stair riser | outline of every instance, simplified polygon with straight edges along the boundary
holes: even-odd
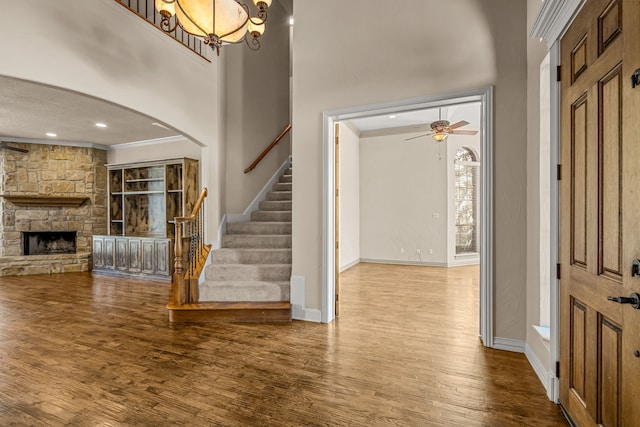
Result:
[[[288,191],[273,192],[272,190],[272,192],[268,192],[267,195],[266,200],[269,201],[283,201],[287,200],[288,201],[292,200],[292,192]]]
[[[280,183],[291,183],[292,181],[292,175],[284,175],[280,177],[279,180]]]
[[[247,222],[243,223],[227,223],[227,234],[241,234],[248,235],[252,234],[256,235],[276,235],[291,234],[291,223],[283,222]]]
[[[254,251],[237,249],[223,249],[214,251],[211,256],[211,262],[214,264],[290,264],[292,261],[291,251],[287,249]]]
[[[292,168],[288,168],[284,171],[283,175],[292,175]]]
[[[231,285],[226,283],[220,285],[210,282],[205,282],[200,285],[200,301],[204,302],[207,301],[246,301],[257,302],[280,301],[289,301],[290,290],[288,285],[267,284],[265,285],[248,285],[243,283]]]
[[[291,222],[292,218],[292,213],[289,211],[255,211],[251,213],[251,220],[254,221],[284,222]]]
[[[229,265],[221,264],[219,265],[211,265],[206,268],[205,279],[209,281],[245,281],[249,280],[254,281],[286,281],[290,280],[291,274],[291,265]]]
[[[275,183],[273,187],[273,191],[292,191],[292,183]]]
[[[292,211],[292,201],[264,201],[259,203],[259,210],[266,211]]]
[[[225,235],[222,239],[222,248],[275,248],[291,248],[291,235],[275,236],[266,236],[244,235]]]

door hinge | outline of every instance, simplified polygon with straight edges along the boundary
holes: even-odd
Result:
[[[560,362],[558,361],[556,361],[555,368],[555,374],[556,378],[559,378],[560,376]]]
[[[339,197],[339,189],[336,189],[336,197]]]
[[[335,245],[336,249],[339,249],[339,242],[336,242],[336,247]]]
[[[561,67],[559,64],[556,68],[556,73],[557,73],[556,77],[556,81],[559,82],[561,81]]]
[[[557,164],[557,179],[559,182],[562,178],[562,169],[561,164]]]
[[[556,277],[557,279],[561,279],[561,265],[562,264],[558,263],[556,265]]]

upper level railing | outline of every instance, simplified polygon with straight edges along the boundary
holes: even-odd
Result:
[[[255,159],[253,163],[244,170],[245,175],[246,174],[252,171],[281,140],[292,128],[292,124],[288,124],[287,126],[273,142]]]
[[[209,192],[204,187],[189,217],[175,217],[175,246],[174,250],[175,262],[172,284],[173,288],[173,305],[195,304],[199,301],[198,281],[212,245],[204,245],[204,200]]]
[[[114,0],[118,3],[125,7],[157,28],[164,32],[160,27],[161,17],[154,5],[154,0]],[[164,33],[169,35],[174,39],[182,44],[203,58],[209,61],[213,51],[200,39],[182,30],[179,25],[176,28],[172,33]]]

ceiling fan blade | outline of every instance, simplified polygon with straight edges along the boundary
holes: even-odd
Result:
[[[459,127],[465,126],[469,124],[469,122],[463,120],[458,122],[457,122],[449,126],[449,129],[455,129]]]
[[[466,135],[474,135],[478,133],[478,131],[476,130],[451,130],[450,132],[451,134]]]
[[[6,143],[2,142],[0,142],[0,149],[4,149],[18,152],[22,153],[26,153],[30,152],[28,150],[17,147],[9,146],[11,145],[6,145]]]
[[[407,141],[423,137],[430,135],[431,135],[431,133],[428,133],[424,134],[412,137],[406,138],[403,140]]]

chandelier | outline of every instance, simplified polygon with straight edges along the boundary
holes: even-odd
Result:
[[[245,41],[252,50],[260,49],[260,36],[264,33],[267,16],[267,12],[272,0],[252,0],[258,10],[256,16],[251,18],[249,6],[234,0],[155,0],[155,7],[161,15],[161,29],[169,33],[174,31],[178,25],[187,33],[203,39],[205,44],[209,45],[219,56],[219,49],[224,44],[233,44]]]

